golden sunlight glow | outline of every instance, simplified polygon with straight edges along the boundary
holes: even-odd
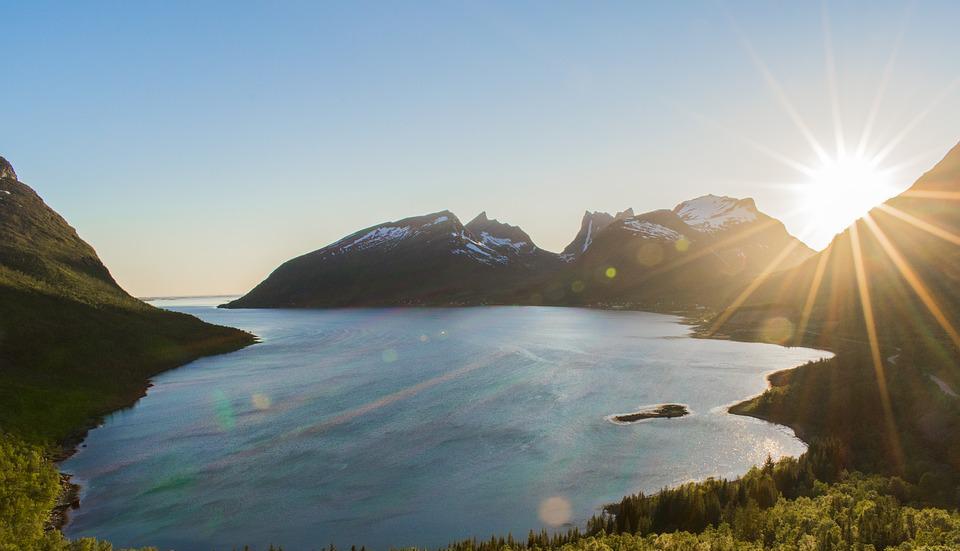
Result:
[[[835,234],[869,212],[872,208],[895,195],[897,191],[890,183],[889,173],[880,168],[871,159],[855,156],[845,156],[826,160],[820,168],[811,171],[809,181],[796,187],[801,197],[801,208],[810,215],[809,235],[810,241],[826,243]]]
[[[881,356],[878,336],[869,289],[868,281],[857,224],[850,225],[851,244],[854,267],[861,306],[863,313],[879,394],[887,428],[888,444],[897,464],[897,470],[902,471],[903,466],[902,449],[900,443],[886,380],[885,368]]]

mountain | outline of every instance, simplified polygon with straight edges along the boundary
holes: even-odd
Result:
[[[829,437],[844,442],[865,468],[882,468],[915,477],[928,474],[951,489],[960,485],[960,443],[953,437],[960,432],[960,333],[960,182],[960,144],[909,189],[876,208],[835,237],[826,249],[790,270],[775,274],[760,283],[742,304],[733,304],[709,324],[711,331],[740,338],[766,340],[823,347],[836,351],[835,359],[773,376],[774,390],[737,407],[737,411],[775,420],[811,437]]]
[[[548,295],[561,303],[590,305],[601,304],[650,309],[688,308],[694,305],[720,306],[728,300],[730,293],[758,274],[791,267],[812,255],[813,251],[788,233],[783,224],[758,210],[752,199],[738,199],[708,195],[680,203],[672,210],[659,210],[634,216],[631,210],[613,217],[602,226],[593,224],[588,245],[570,262],[569,269],[552,286]]]
[[[444,211],[369,227],[318,250],[286,262],[248,294],[224,306],[235,308],[260,307],[333,307],[403,305],[471,305],[482,304],[614,305],[661,309],[687,308],[695,304],[719,305],[731,291],[761,271],[792,266],[814,253],[788,233],[781,223],[758,211],[752,200],[707,196],[679,204],[676,208],[635,215],[631,208],[615,214],[586,211],[578,234],[561,255],[539,249],[521,228],[487,218],[485,211],[464,226],[451,211]]]
[[[18,180],[11,164],[0,156],[0,403],[0,429],[35,441],[56,442],[93,424],[99,417],[118,408],[131,405],[145,390],[150,376],[201,356],[228,351],[250,344],[254,337],[242,331],[208,324],[193,317],[154,308],[128,295],[116,282],[93,250],[61,216],[46,205],[33,189]]]
[[[482,212],[465,226],[465,230],[480,243],[506,257],[512,260],[518,260],[526,263],[545,262],[549,263],[557,259],[555,254],[543,250],[536,246],[530,236],[519,227],[504,223],[487,217],[486,212]]]
[[[735,270],[751,277],[761,273],[782,270],[795,266],[814,255],[814,251],[801,241],[789,234],[782,222],[758,210],[753,198],[737,199],[724,196],[706,195],[678,204],[672,211],[688,225],[697,230],[714,252],[724,260],[724,272]]]
[[[246,295],[224,306],[232,308],[273,307],[322,307],[512,303],[527,300],[516,293],[532,285],[559,262],[557,255],[539,249],[521,228],[488,219],[484,212],[466,226],[449,210],[383,223],[353,233],[325,247],[286,262]]]
[[[634,216],[633,208],[629,208],[624,211],[618,213],[614,216],[604,212],[595,212],[585,211],[581,222],[581,226],[573,241],[565,247],[561,254],[561,259],[568,262],[572,261],[580,255],[586,252],[592,243],[595,235],[612,223],[617,220]]]

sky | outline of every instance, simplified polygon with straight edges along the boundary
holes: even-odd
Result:
[[[576,235],[584,211],[655,210],[707,193],[754,198],[758,206],[817,249],[850,221],[817,218],[819,207],[834,202],[803,187],[843,149],[856,151],[863,135],[867,155],[882,153],[889,194],[905,188],[960,140],[960,3],[935,1],[579,2],[118,2],[54,3],[1,1],[0,155],[93,245],[120,284],[137,297],[245,293],[284,261],[376,223],[448,209],[465,223],[480,212],[525,229],[542,248],[559,251]]]

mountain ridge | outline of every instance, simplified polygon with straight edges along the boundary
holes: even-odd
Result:
[[[561,254],[540,249],[523,229],[488,217],[485,210],[465,225],[448,210],[378,224],[350,234],[336,242],[283,263],[249,293],[222,306],[230,308],[271,307],[426,306],[502,304],[591,305],[614,303],[630,307],[673,308],[703,303],[719,304],[725,295],[743,279],[769,265],[774,252],[784,245],[797,249],[784,264],[785,268],[813,252],[789,234],[783,224],[757,210],[753,200],[704,195],[675,207],[636,215],[631,207],[615,214],[585,211],[578,233]],[[674,260],[680,265],[650,285],[650,275]],[[606,272],[610,268],[621,273],[615,282]],[[697,267],[696,273],[680,268],[685,264]],[[677,286],[703,287],[695,292]],[[679,257],[695,257],[688,263]],[[665,301],[655,298],[666,293]]]

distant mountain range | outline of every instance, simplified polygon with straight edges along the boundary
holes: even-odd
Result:
[[[671,307],[721,303],[730,289],[767,268],[786,247],[790,250],[779,267],[795,266],[814,252],[790,235],[781,223],[757,210],[753,200],[709,195],[681,203],[673,209],[635,215],[631,208],[613,215],[602,212],[585,212],[579,233],[560,255],[539,248],[521,228],[491,219],[484,212],[465,225],[451,212],[445,211],[384,223],[355,232],[325,247],[284,263],[248,294],[224,306],[232,308],[416,305],[430,306],[495,304],[614,305],[629,307]]]

